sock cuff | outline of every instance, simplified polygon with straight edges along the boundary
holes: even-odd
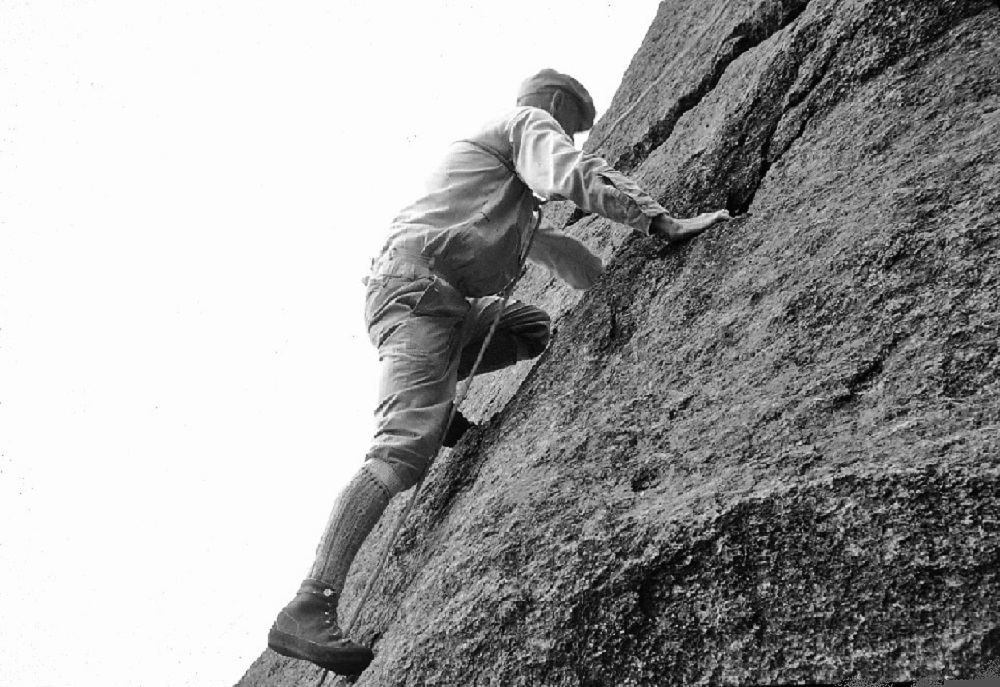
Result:
[[[386,498],[390,499],[395,495],[405,490],[406,486],[390,465],[377,459],[368,459],[361,470],[365,472],[381,487],[386,491]]]
[[[384,470],[368,462],[364,465],[337,498],[316,552],[316,556],[308,578],[339,594],[343,590],[349,569],[359,549],[380,518],[391,499],[390,488],[379,475]],[[320,594],[326,589],[319,587]]]

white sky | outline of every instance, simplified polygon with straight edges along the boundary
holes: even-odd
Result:
[[[376,357],[363,329],[361,279],[395,212],[413,196],[442,148],[509,104],[522,78],[546,66],[571,73],[589,87],[600,111],[606,108],[656,12],[657,0],[454,2],[440,0],[388,3],[235,0],[150,2],[0,0],[0,684],[15,686],[179,687],[232,685],[264,648],[270,622],[304,576],[335,494],[361,463],[372,427]]]

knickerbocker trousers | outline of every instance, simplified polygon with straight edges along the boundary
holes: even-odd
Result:
[[[456,391],[457,382],[467,377],[503,300],[499,297],[467,298],[424,265],[408,260],[395,260],[390,257],[381,261],[367,283],[365,317],[370,339],[379,350],[380,374],[375,436],[367,459],[386,463],[400,480],[400,491],[416,484],[437,451]],[[537,307],[509,300],[477,373],[494,371],[540,354],[549,342],[550,317]]]

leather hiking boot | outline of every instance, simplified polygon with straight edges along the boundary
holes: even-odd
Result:
[[[271,628],[268,637],[268,646],[280,655],[309,661],[325,669],[341,675],[352,675],[362,672],[374,658],[373,653],[370,649],[352,642],[346,638],[337,623],[337,609],[339,597],[327,584],[314,580],[305,580],[294,599],[281,611]]]

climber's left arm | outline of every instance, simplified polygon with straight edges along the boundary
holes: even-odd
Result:
[[[588,249],[586,245],[577,239],[556,229],[545,221],[536,229],[528,256],[530,260],[545,267],[576,289],[587,289],[594,285],[604,272],[603,261]]]

